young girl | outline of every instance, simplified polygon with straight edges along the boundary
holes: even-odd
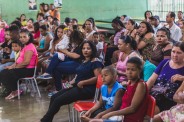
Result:
[[[141,80],[140,79],[140,75],[142,68],[142,64],[141,60],[137,57],[132,57],[127,61],[127,65],[126,74],[129,82],[127,88],[123,97],[122,98],[122,102],[121,109],[117,111],[107,113],[107,114],[102,116],[102,119],[107,119],[113,116],[124,116],[124,122],[143,122],[144,117],[146,113],[147,107],[147,99],[148,93],[147,88],[143,81]],[[94,120],[90,122],[101,122],[104,120]],[[109,119],[108,122],[110,122]]]
[[[104,85],[101,88],[101,93],[100,100],[89,110],[81,117],[81,120],[87,122],[91,119],[89,118],[101,118],[101,117],[109,112],[114,111],[119,109],[121,105],[121,98],[123,94],[122,85],[120,84],[116,81],[117,73],[115,69],[111,66],[108,66],[103,69],[101,73],[102,73],[102,80]]]

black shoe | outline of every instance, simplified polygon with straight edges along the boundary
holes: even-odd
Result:
[[[5,88],[4,87],[1,93],[0,92],[0,97],[5,97],[7,96],[12,92],[10,91]]]

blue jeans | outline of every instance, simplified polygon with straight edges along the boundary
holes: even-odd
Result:
[[[76,74],[76,68],[81,64],[67,57],[66,56],[64,61],[62,61],[59,59],[57,54],[54,54],[54,55],[50,63],[48,68],[47,68],[46,72],[52,75],[55,80],[54,84],[55,83],[56,90],[58,90],[58,91],[62,89],[61,82],[63,73],[64,74]]]
[[[65,57],[65,59],[66,60],[62,61],[58,58],[58,53],[55,53],[51,59],[51,61],[47,69],[46,68],[46,73],[50,73],[48,74],[53,75],[53,73],[55,69],[58,65],[59,64],[63,62],[69,61],[73,60],[71,58]]]

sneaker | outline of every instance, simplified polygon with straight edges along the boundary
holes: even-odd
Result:
[[[52,76],[50,74],[44,75],[45,74],[38,76],[37,79],[52,79]]]
[[[49,99],[51,97],[59,91],[53,91],[49,93],[48,94]]]

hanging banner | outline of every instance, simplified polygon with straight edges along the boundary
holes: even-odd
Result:
[[[37,7],[36,0],[28,0],[29,10],[37,10]]]

